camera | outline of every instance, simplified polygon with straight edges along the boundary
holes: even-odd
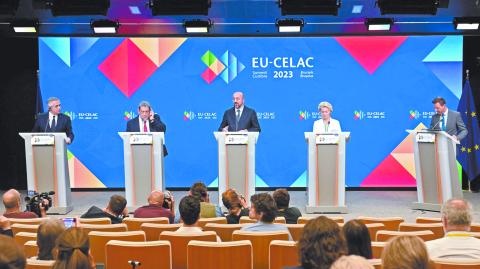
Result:
[[[56,193],[53,191],[40,193],[34,192],[36,191],[30,192],[29,190],[29,196],[25,197],[26,207],[26,211],[32,212],[37,214],[40,218],[41,216],[41,206],[46,209],[44,210],[47,211],[51,206],[52,208],[52,199],[49,195],[53,195]],[[44,201],[46,200],[47,202]]]
[[[164,201],[162,207],[168,209],[170,209],[170,205],[172,200],[172,195],[169,191],[165,191],[164,194]]]

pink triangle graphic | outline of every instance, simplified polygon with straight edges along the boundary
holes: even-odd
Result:
[[[373,74],[401,45],[408,37],[404,36],[387,37],[375,36],[370,36],[368,37],[335,37],[336,41],[366,70],[369,74]]]
[[[416,180],[393,156],[389,154],[362,182],[360,185],[362,187],[411,187],[416,186]]]

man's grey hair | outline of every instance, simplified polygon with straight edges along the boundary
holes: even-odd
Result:
[[[49,97],[47,101],[47,107],[48,105],[49,104],[54,101],[59,101],[59,98],[55,97]]]
[[[142,107],[148,107],[149,109],[150,110],[151,110],[151,106],[149,102],[147,101],[141,101],[139,104],[138,108],[140,109]]]
[[[471,203],[464,199],[457,198],[453,198],[444,203],[441,210],[442,215],[446,220],[446,225],[459,226],[470,226],[472,221],[472,207]]]

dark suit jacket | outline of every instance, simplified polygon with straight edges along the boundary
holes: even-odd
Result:
[[[32,132],[39,132],[37,133],[46,132],[64,132],[70,139],[73,143],[74,137],[70,117],[66,115],[61,113],[57,115],[56,126],[51,128],[48,126],[49,120],[49,114],[47,111],[46,113],[38,114]]]
[[[446,126],[446,131],[449,135],[453,135],[457,136],[458,140],[461,140],[467,136],[468,132],[465,125],[459,112],[449,109],[448,108],[448,112]],[[439,121],[441,120],[440,114],[435,114],[432,118],[431,120],[430,129],[439,130],[441,130]]]
[[[150,132],[166,132],[166,126],[161,120],[159,115],[155,113],[153,122],[149,122],[150,130]],[[138,116],[133,119],[128,121],[127,124],[126,132],[140,132],[139,117],[140,116]],[[163,145],[163,149],[164,157],[168,155],[168,152],[165,145]]]
[[[235,107],[231,108],[225,111],[221,124],[218,131],[222,131],[224,127],[228,126],[228,131],[232,132],[246,129],[250,132],[260,132],[261,130],[255,110],[252,109],[246,106],[244,106],[242,113],[239,120],[238,126],[236,126],[236,122]]]

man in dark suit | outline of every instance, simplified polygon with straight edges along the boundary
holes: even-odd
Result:
[[[50,97],[47,102],[48,112],[44,113],[38,115],[33,128],[32,132],[63,132],[67,135],[66,143],[69,144],[73,142],[74,136],[72,129],[71,121],[70,117],[64,114],[60,113],[61,109],[61,105],[59,99],[55,97]]]
[[[445,99],[441,97],[436,97],[432,102],[434,105],[434,109],[436,113],[431,120],[430,129],[445,131],[459,141],[467,136],[468,132],[460,114],[460,113],[447,108]]]
[[[139,115],[133,119],[128,121],[127,124],[126,132],[166,132],[166,126],[161,120],[159,115],[154,113],[153,109],[151,107],[150,103],[146,101],[142,101],[139,105],[138,110]],[[167,156],[168,154],[166,147],[163,144],[163,150],[164,156]]]
[[[235,92],[233,95],[233,99],[234,107],[229,109],[225,111],[221,124],[218,131],[231,132],[240,131],[257,132],[261,131],[256,112],[252,109],[244,105],[244,96],[242,92]]]

